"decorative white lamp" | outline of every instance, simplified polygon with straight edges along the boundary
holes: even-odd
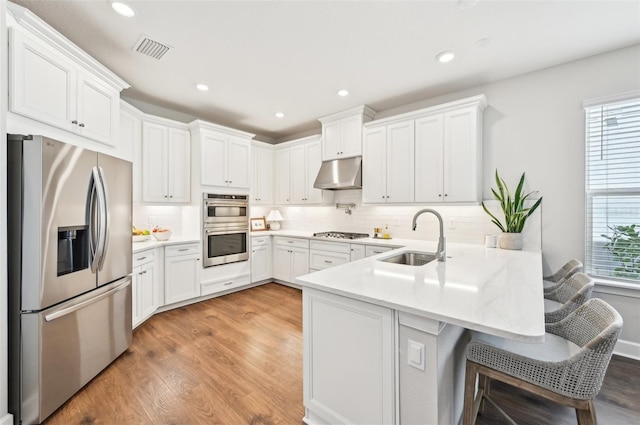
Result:
[[[281,226],[279,222],[284,220],[283,219],[283,218],[279,211],[280,210],[271,210],[268,215],[267,217],[267,221],[271,222],[270,226],[270,230],[279,230]]]

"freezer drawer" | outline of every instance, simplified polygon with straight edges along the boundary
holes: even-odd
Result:
[[[128,348],[132,338],[131,315],[131,276],[102,287],[83,296],[39,313],[22,315],[23,336],[22,341],[22,366],[21,415],[23,424],[40,423]]]

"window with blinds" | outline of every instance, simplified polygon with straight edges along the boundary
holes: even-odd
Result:
[[[640,98],[586,107],[586,252],[585,265],[587,273],[592,275],[640,283]]]

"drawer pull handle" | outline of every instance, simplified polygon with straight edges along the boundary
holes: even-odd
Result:
[[[332,264],[332,261],[328,260],[324,260],[325,263]]]
[[[233,284],[233,282],[228,282],[223,284],[225,285],[223,286],[227,286]]]
[[[180,248],[182,249],[178,249],[178,251],[182,252],[190,250],[187,248]]]
[[[139,261],[143,260],[147,258],[146,256],[142,257],[141,257],[136,260]]]
[[[291,244],[292,243],[294,243],[294,241],[286,241]]]

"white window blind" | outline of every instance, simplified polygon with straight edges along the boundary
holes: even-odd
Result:
[[[587,273],[596,276],[625,280],[640,283],[640,189],[640,98],[586,107],[586,252],[585,265]]]

